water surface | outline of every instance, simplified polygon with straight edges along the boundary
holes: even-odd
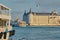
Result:
[[[15,35],[11,37],[14,39],[12,40],[16,40],[23,39],[23,38],[27,40],[60,40],[60,27],[13,27],[14,31],[15,29]]]

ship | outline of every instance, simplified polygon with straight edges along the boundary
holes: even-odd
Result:
[[[14,27],[26,27],[26,22],[22,20],[20,20],[18,16],[17,16],[15,20],[13,21],[11,21],[11,25]]]
[[[10,24],[11,17],[10,12],[11,9],[2,4],[0,4],[0,40],[9,40],[9,37],[13,36],[15,34],[15,30],[13,30],[11,25]]]

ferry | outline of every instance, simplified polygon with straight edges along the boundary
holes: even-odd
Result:
[[[17,15],[16,20],[12,21],[11,20],[11,25],[14,27],[26,27],[26,25],[27,25],[25,21],[19,19]]]
[[[9,40],[9,37],[15,34],[15,30],[13,30],[11,25],[10,24],[11,17],[10,12],[11,9],[2,4],[0,4],[0,40]]]

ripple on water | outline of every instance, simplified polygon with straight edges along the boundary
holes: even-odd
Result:
[[[26,38],[26,40],[60,40],[60,27],[39,27],[35,28],[29,27],[31,28],[27,27],[26,28],[18,27],[13,27],[14,31],[15,29],[15,34],[16,35],[12,36],[13,40],[18,40],[19,39]]]

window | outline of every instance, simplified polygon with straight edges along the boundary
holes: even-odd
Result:
[[[3,24],[2,20],[0,18],[0,26],[4,25]]]
[[[0,27],[2,27],[6,26],[6,21],[1,19],[0,20]]]

